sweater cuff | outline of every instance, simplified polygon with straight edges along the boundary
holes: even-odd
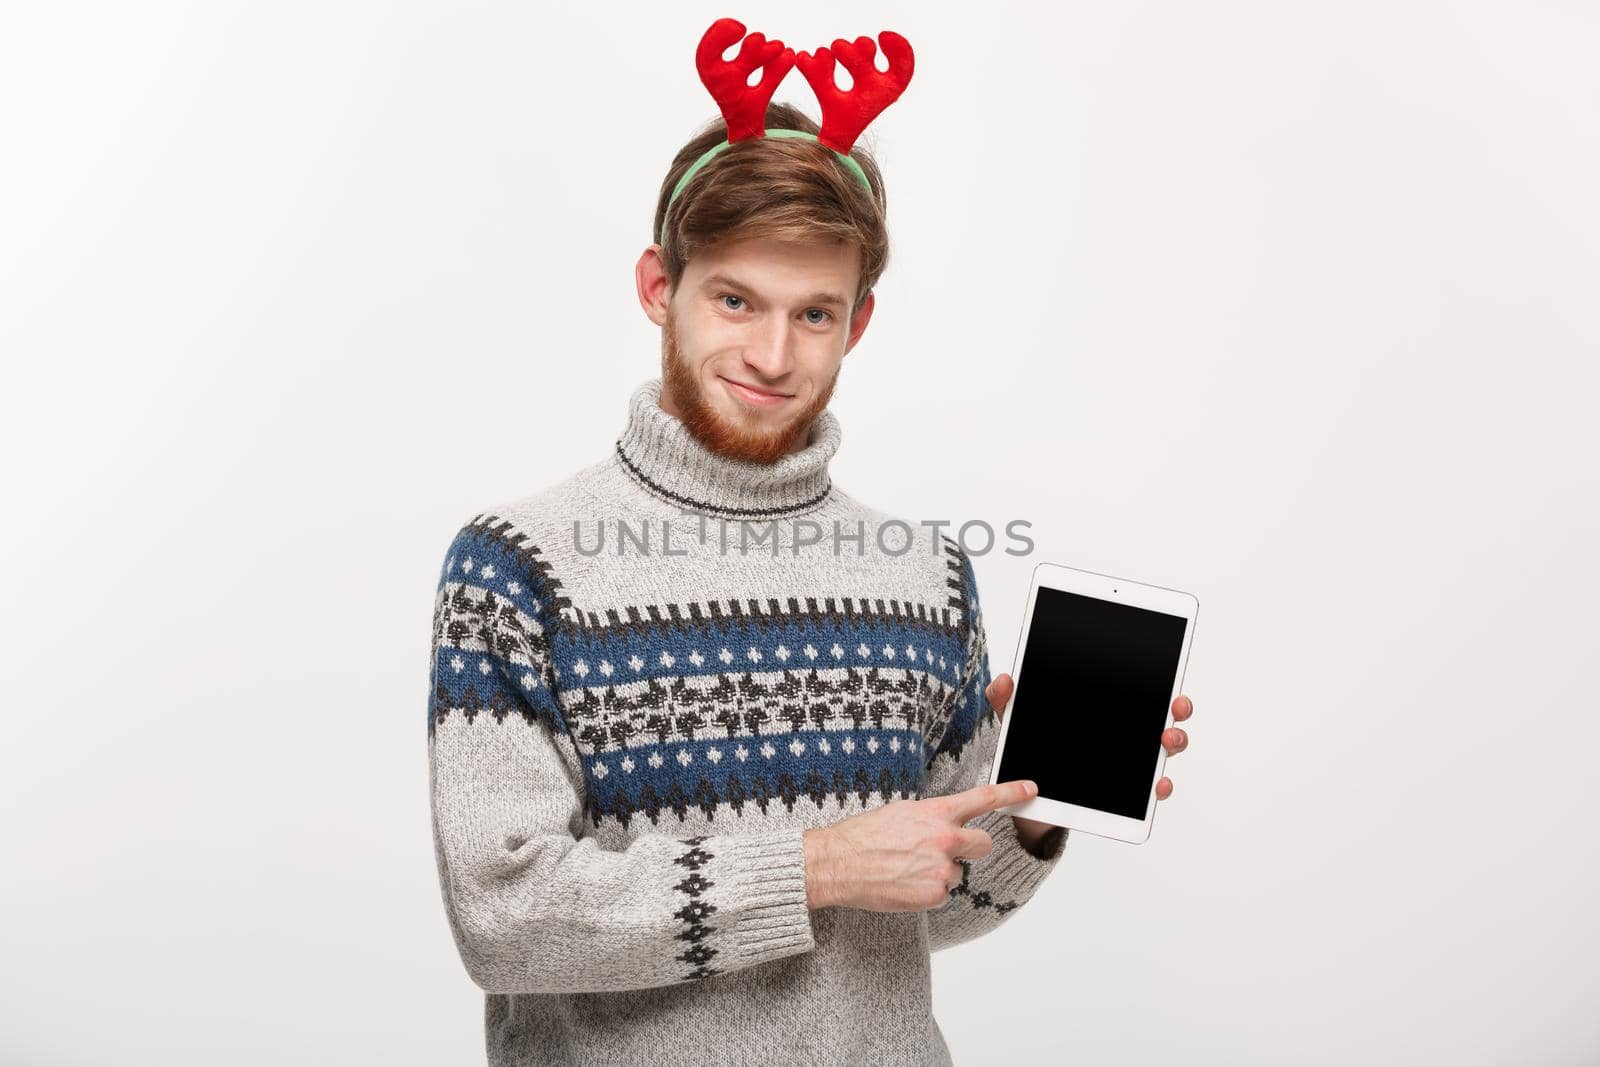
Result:
[[[1053,826],[1030,845],[1024,844],[1024,848],[1037,859],[1048,860],[1058,858],[1064,846],[1067,828],[1059,826]]]
[[[1047,848],[1054,839],[1055,849],[1051,855],[1040,857],[1029,852],[1018,837],[1012,815],[1005,811],[991,811],[967,823],[990,834],[992,841],[991,863],[984,870],[985,888],[995,895],[1008,894],[1022,901],[1031,896],[1039,884],[1056,866],[1064,852],[1066,833],[1064,827],[1058,839],[1048,834],[1040,843]]]
[[[731,942],[742,967],[811,950],[815,945],[814,929],[807,901],[803,827],[730,837],[724,853],[730,857],[733,886],[727,905],[732,912]]]

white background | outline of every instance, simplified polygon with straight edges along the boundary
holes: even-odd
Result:
[[[482,1063],[482,1000],[454,954],[436,884],[426,792],[426,675],[433,589],[449,537],[480,507],[551,484],[610,449],[631,387],[656,370],[658,333],[637,308],[631,275],[671,153],[716,111],[692,67],[699,32],[725,13],[801,48],[892,27],[917,49],[915,81],[866,136],[887,173],[894,254],[868,334],[847,360],[835,403],[845,432],[835,480],[870,504],[913,516],[1033,522],[1034,555],[977,558],[997,672],[1010,669],[1029,572],[1040,559],[1193,591],[1202,603],[1186,685],[1197,710],[1147,845],[1078,836],[1032,903],[993,935],[935,957],[936,1011],[959,1063],[1591,1064],[1600,1059],[1600,849],[1587,766],[1594,733],[1600,257],[1599,19],[1593,4],[1321,4],[750,4],[560,11],[508,4],[10,5],[0,27],[0,331],[6,570],[0,1057],[6,1064]],[[777,95],[819,115],[797,70]]]

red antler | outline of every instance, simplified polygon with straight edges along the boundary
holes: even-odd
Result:
[[[796,62],[822,104],[823,120],[818,141],[842,153],[847,153],[864,128],[905,90],[913,73],[914,59],[911,47],[904,37],[886,29],[879,36],[889,67],[888,71],[878,71],[874,64],[876,48],[871,37],[860,36],[853,43],[839,38],[831,46],[819,48],[814,55],[802,50],[796,57]],[[852,77],[852,88],[847,91],[839,89],[834,80],[835,55]]]
[[[729,142],[763,135],[767,106],[778,84],[795,64],[794,52],[777,39],[767,41],[760,31],[744,37],[746,27],[734,18],[720,18],[707,29],[697,49],[696,63],[702,81],[717,102],[726,122]],[[743,42],[735,58],[729,62],[721,58],[723,52],[742,37]],[[754,86],[748,85],[748,76],[759,67],[764,67],[762,80]]]

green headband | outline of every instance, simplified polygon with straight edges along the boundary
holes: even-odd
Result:
[[[715,156],[729,147],[733,142],[725,139],[704,152],[684,173],[675,185],[663,214],[663,232],[658,234],[658,244],[663,240],[665,221],[672,204],[689,181]],[[830,149],[857,178],[870,195],[872,191],[871,184],[860,164],[850,155]],[[817,135],[806,131],[786,128],[765,129],[763,137],[782,137],[808,139],[820,143]]]

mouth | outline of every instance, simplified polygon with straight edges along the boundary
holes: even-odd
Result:
[[[777,393],[764,390],[723,377],[721,379],[730,393],[737,398],[751,404],[766,407],[780,405],[792,397],[788,394]]]

